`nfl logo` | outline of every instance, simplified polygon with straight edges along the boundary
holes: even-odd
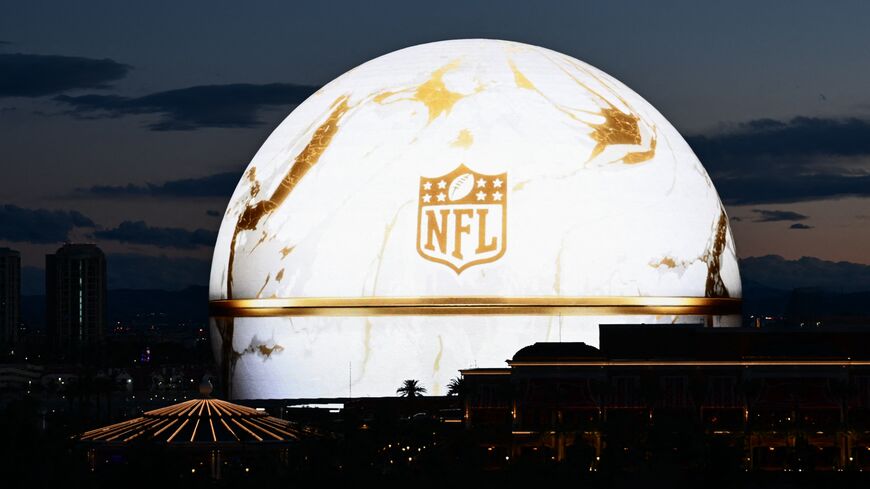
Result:
[[[459,274],[469,267],[498,260],[504,254],[506,245],[507,203],[507,173],[488,175],[475,172],[463,165],[440,177],[420,177],[417,246],[418,253],[425,259],[446,265]]]

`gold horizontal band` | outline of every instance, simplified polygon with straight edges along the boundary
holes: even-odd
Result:
[[[524,297],[430,297],[381,297],[235,299],[210,301],[210,315],[215,317],[306,316],[368,316],[449,315],[517,315],[540,316],[568,315],[580,316],[615,315],[719,315],[740,314],[742,299],[727,298],[671,297],[556,297],[546,296]]]

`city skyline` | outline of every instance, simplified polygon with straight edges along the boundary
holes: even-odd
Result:
[[[21,250],[24,292],[35,293],[43,258],[65,241],[98,243],[106,252],[110,267],[120,277],[142,269],[151,274],[130,283],[135,288],[181,288],[192,283],[204,284],[210,266],[213,240],[227,201],[245,166],[277,123],[312,92],[341,73],[379,54],[433,40],[461,37],[500,38],[532,43],[573,55],[615,76],[654,103],[688,140],[710,174],[731,216],[739,258],[779,255],[870,265],[870,208],[867,198],[870,187],[870,102],[862,89],[870,79],[870,69],[859,63],[864,5],[856,4],[833,11],[804,3],[791,7],[755,6],[753,18],[743,18],[732,9],[699,9],[687,3],[666,8],[633,5],[636,15],[621,17],[627,6],[544,5],[532,14],[523,4],[507,4],[497,13],[476,4],[435,12],[424,28],[373,29],[379,34],[367,37],[366,28],[407,23],[415,11],[357,12],[360,22],[328,23],[330,13],[317,6],[277,7],[283,15],[238,10],[227,4],[210,5],[206,23],[197,23],[201,5],[172,6],[157,3],[121,9],[99,4],[71,7],[58,3],[22,6],[0,20],[3,36],[0,46],[0,129],[10,136],[0,155],[8,178],[0,193],[0,245]],[[623,38],[615,34],[622,22],[637,33]],[[649,39],[642,50],[629,40]],[[741,36],[726,35],[738,25]]]
[[[830,6],[804,0],[786,3],[608,2],[331,2],[83,2],[0,2],[0,314],[0,430],[8,434],[0,471],[8,487],[150,487],[176,482],[196,488],[303,484],[530,486],[541,482],[587,487],[773,487],[866,486],[870,475],[870,68],[867,60],[869,4],[853,0]]]

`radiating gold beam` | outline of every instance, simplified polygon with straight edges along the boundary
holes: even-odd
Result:
[[[143,414],[147,417],[154,416],[168,416],[175,415],[185,410],[191,403],[195,403],[197,400],[189,400],[181,403],[172,405],[146,412]]]
[[[218,407],[222,410],[227,414],[231,416],[243,416],[247,414],[257,414],[256,410],[237,405],[221,400],[215,400],[213,401],[217,407]]]
[[[146,431],[152,427],[150,426],[159,420],[156,419],[144,420],[144,418],[139,418],[140,422],[132,425],[128,428],[115,433],[114,435],[104,440],[106,442],[114,441],[122,437],[126,437],[132,433],[135,433],[128,438],[121,439],[120,441],[125,442],[138,436],[137,430],[140,430],[139,433]]]
[[[161,434],[164,431],[173,425],[178,421],[178,419],[174,419],[169,423],[164,426],[153,435],[153,438],[155,438]]]
[[[150,430],[152,430],[156,428],[167,421],[166,419],[162,420],[156,420],[156,419],[151,422],[151,424],[147,426],[143,426],[140,430],[134,433],[123,440],[126,443],[146,433]]]
[[[93,436],[102,434],[115,429],[135,423],[141,420],[143,418],[137,418],[125,421],[87,431],[80,436],[82,440],[89,438]]]
[[[98,441],[100,440],[105,441],[114,437],[118,434],[127,432],[139,425],[145,419],[140,417],[135,419],[128,423],[123,425],[115,425],[109,429],[89,436],[92,441]]]
[[[195,436],[197,432],[199,424],[200,424],[200,419],[197,419],[197,420],[194,427],[189,441],[192,442],[196,441],[195,440]]]
[[[225,414],[228,416],[232,416],[232,413],[223,405],[221,401],[217,400],[212,400],[211,402],[214,409],[218,414],[218,416],[222,416]]]
[[[261,437],[246,427],[241,423],[237,420],[231,417],[231,421],[244,430],[250,435],[259,441],[263,441],[262,437]]]
[[[379,297],[252,299],[216,300],[210,302],[210,314],[214,317],[322,316],[484,315],[575,315],[579,316],[594,315],[723,315],[740,313],[742,300],[734,298],[680,297],[574,297],[552,296],[510,297],[481,296],[475,297],[432,297]]]
[[[267,412],[217,399],[195,399],[147,412],[145,416],[88,431],[79,436],[79,440],[91,443],[125,443],[144,436],[154,439],[158,438],[165,432],[170,435],[163,442],[168,444],[182,436],[191,443],[196,443],[200,425],[207,419],[208,427],[203,429],[211,433],[212,441],[219,442],[213,416],[219,420],[230,434],[238,441],[242,441],[230,424],[234,424],[259,442],[270,438],[279,441],[300,438],[291,427],[291,423],[269,416]],[[189,436],[183,433],[188,423],[193,423],[192,430]]]
[[[284,434],[293,439],[299,439],[298,435],[294,433],[288,431],[284,428],[290,429],[288,425],[283,425],[274,418],[270,417],[266,417],[258,420],[257,421],[265,425],[278,432]]]
[[[196,412],[198,407],[198,403],[202,401],[196,401],[190,408],[186,410],[186,413],[188,417],[193,417]],[[181,415],[182,415],[186,414],[183,411]]]
[[[237,441],[241,441],[240,440],[238,436],[226,422],[223,418],[219,418],[224,427],[226,428]]]
[[[255,419],[247,419],[248,424],[267,434],[277,440],[283,441],[283,438],[267,428],[275,429],[270,426],[268,428],[263,426],[259,420]]]
[[[175,431],[166,441],[166,443],[171,443],[178,433],[182,430],[189,421],[189,419],[185,419],[184,421]]]
[[[117,428],[111,431],[97,436],[92,439],[95,441],[112,441],[133,431],[144,424],[147,424],[147,421],[144,421],[144,418],[137,418],[137,422],[124,427]]]

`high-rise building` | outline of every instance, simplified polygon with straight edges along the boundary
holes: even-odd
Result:
[[[75,357],[81,352],[87,350],[92,351],[102,340],[106,323],[106,267],[105,254],[94,244],[65,244],[54,254],[46,255],[46,319],[47,331],[54,347],[64,356]]]
[[[20,321],[20,252],[7,248],[0,248],[0,343],[5,353],[17,343],[17,338]]]

